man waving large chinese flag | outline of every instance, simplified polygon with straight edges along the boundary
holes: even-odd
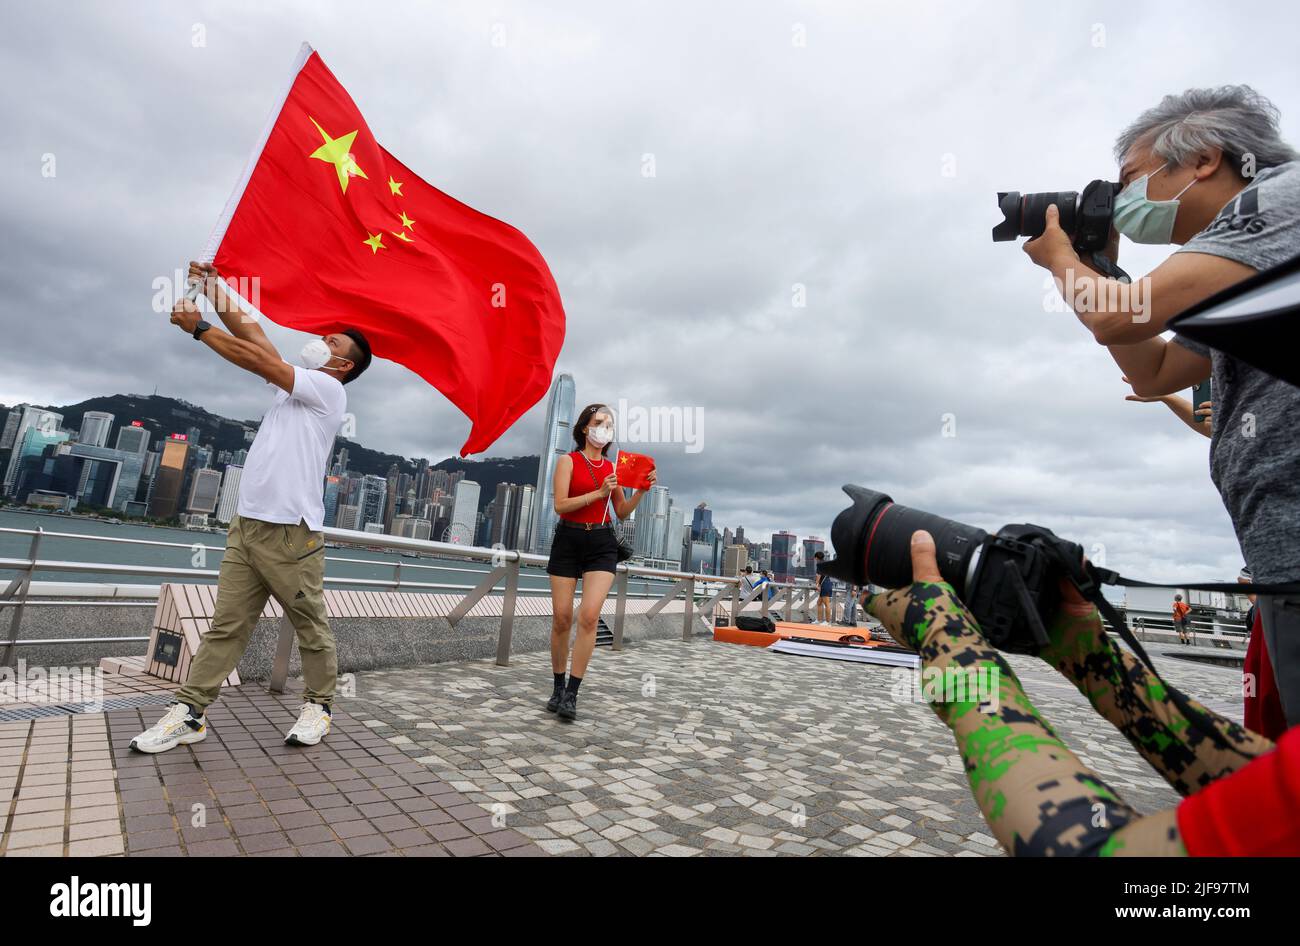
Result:
[[[214,262],[223,279],[244,295],[271,320],[291,328],[321,334],[358,326],[371,342],[373,353],[408,367],[438,389],[473,421],[462,455],[482,451],[547,392],[564,335],[565,319],[557,286],[541,254],[519,230],[464,205],[422,180],[378,144],[352,99],[314,51],[304,43],[286,91],[210,239],[205,259]]]

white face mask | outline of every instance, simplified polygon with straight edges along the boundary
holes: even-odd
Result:
[[[614,433],[612,427],[604,426],[597,427],[589,427],[587,436],[590,441],[597,446],[602,447],[609,443],[613,440]]]
[[[309,369],[317,369],[323,367],[334,357],[328,345],[322,339],[312,339],[303,346],[300,356],[303,366]]]

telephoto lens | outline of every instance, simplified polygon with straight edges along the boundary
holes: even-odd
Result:
[[[871,584],[886,588],[904,587],[912,583],[910,541],[915,530],[926,530],[934,538],[940,574],[960,596],[964,594],[978,564],[977,553],[990,537],[984,530],[895,503],[884,493],[849,484],[843,487],[853,504],[838,514],[832,526],[831,535],[837,558],[818,566],[819,572],[848,583],[860,585]]]

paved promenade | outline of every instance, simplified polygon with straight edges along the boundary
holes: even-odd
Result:
[[[212,733],[204,743],[151,757],[126,752],[128,739],[158,716],[167,693],[151,678],[111,675],[109,689],[117,701],[102,712],[0,722],[0,856],[45,855],[615,855],[1001,855],[970,797],[950,735],[925,705],[896,702],[894,670],[719,644],[702,637],[691,642],[661,641],[632,644],[621,654],[599,649],[580,695],[578,721],[566,725],[542,709],[551,684],[547,654],[516,655],[507,669],[479,660],[357,675],[326,742],[309,750],[281,745],[299,703],[295,695],[271,696],[258,683],[227,691],[210,715]],[[1175,804],[1177,797],[1065,681],[1033,658],[1010,658],[1032,699],[1076,751],[1141,811]],[[1167,679],[1239,720],[1239,671],[1163,658]]]

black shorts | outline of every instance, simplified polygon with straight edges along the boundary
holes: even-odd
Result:
[[[583,573],[593,571],[605,571],[616,574],[617,562],[617,543],[613,529],[609,527],[589,530],[573,528],[560,524],[556,527],[547,568],[548,573],[559,577],[580,578]]]

